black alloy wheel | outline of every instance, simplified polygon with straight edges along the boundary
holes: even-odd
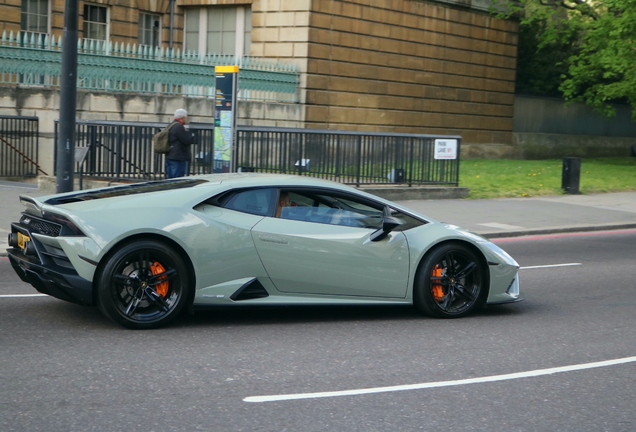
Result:
[[[182,311],[189,297],[189,275],[185,264],[177,252],[161,242],[146,240],[127,244],[110,256],[99,277],[98,284],[98,304],[100,309],[106,316],[128,328],[137,329],[157,328],[170,322]]]
[[[453,318],[462,317],[470,313],[475,308],[483,305],[483,298],[487,291],[488,280],[483,260],[472,249],[460,244],[447,244],[434,249],[421,263],[416,276],[413,298],[415,306],[422,312],[433,317],[446,318]]]

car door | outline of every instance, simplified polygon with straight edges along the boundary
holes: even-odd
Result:
[[[259,255],[272,281],[280,292],[292,293],[381,297],[388,298],[405,298],[409,271],[409,252],[407,242],[403,232],[391,232],[383,241],[371,242],[369,236],[382,225],[382,209],[380,204],[373,206],[368,202],[362,202],[354,196],[338,192],[295,189],[281,191],[281,201],[287,201],[288,206],[276,212],[277,217],[266,217],[253,227],[252,236]]]

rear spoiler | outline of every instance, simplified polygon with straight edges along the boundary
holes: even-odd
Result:
[[[34,198],[24,195],[20,195],[20,201],[25,207],[27,213],[37,216],[42,217],[42,203]]]

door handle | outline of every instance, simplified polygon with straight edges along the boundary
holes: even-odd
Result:
[[[266,242],[285,245],[289,243],[288,242],[284,237],[276,235],[268,234],[260,234],[258,237],[260,241]]]

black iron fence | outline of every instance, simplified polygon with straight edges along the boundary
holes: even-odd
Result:
[[[39,123],[37,117],[19,116],[0,116],[0,177],[33,177],[37,176],[39,171],[46,175],[47,174],[39,169],[38,160],[38,147]]]
[[[226,161],[215,158],[214,143],[214,127],[210,124],[191,124],[190,129],[197,137],[197,144],[192,147],[192,159],[189,170],[190,175],[226,172],[232,170],[307,175],[355,185],[400,183],[411,185],[459,185],[459,157],[461,137],[401,134],[389,134],[280,128],[238,127],[233,167]],[[151,180],[164,178],[164,157],[153,152],[152,136],[166,125],[158,123],[150,123],[77,121],[76,134],[76,173],[96,179],[121,180]],[[455,151],[444,154],[439,147],[451,142]]]
[[[152,136],[167,126],[163,123],[117,122],[109,121],[86,121],[78,120],[76,124],[75,155],[75,173],[95,179],[114,180],[152,180],[163,179],[165,175],[164,156],[153,151]],[[229,170],[229,163],[222,164],[216,161],[216,170],[212,155],[214,131],[213,125],[205,124],[191,124],[189,129],[197,135],[197,143],[193,148],[193,157],[189,170],[189,175],[204,174]],[[57,147],[58,137],[58,122],[55,126],[55,142]]]
[[[248,127],[239,127],[237,131],[237,149],[235,158],[238,169],[251,171],[308,175],[354,185],[396,183],[427,185],[459,185],[459,153],[462,137],[403,134],[395,134],[299,129]],[[454,151],[444,154],[440,146],[450,142],[455,143]],[[436,149],[439,157],[456,155],[456,159],[435,159]]]

